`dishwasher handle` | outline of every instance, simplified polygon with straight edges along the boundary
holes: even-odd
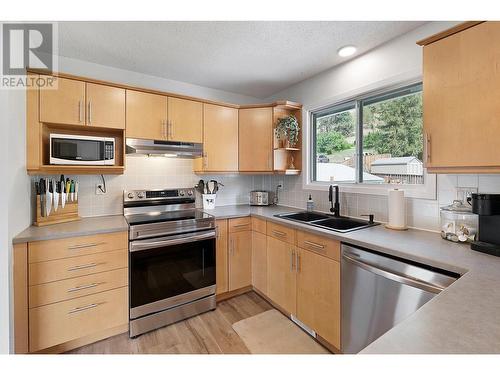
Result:
[[[343,259],[367,271],[383,277],[397,282],[403,284],[421,289],[432,293],[437,294],[444,290],[444,288],[440,286],[418,279],[410,277],[406,275],[378,266],[376,266],[368,262],[358,259],[356,259],[348,255],[343,254]]]

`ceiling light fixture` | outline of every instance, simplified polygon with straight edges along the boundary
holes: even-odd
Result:
[[[349,45],[348,46],[344,46],[338,49],[338,55],[342,57],[347,57],[353,55],[356,51],[357,50],[355,46]]]

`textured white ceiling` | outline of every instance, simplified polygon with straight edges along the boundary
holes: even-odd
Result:
[[[337,48],[349,44],[358,46],[358,55],[419,26],[425,22],[387,22],[383,21],[363,22],[332,21],[328,22],[251,22],[59,22],[59,55],[166,78],[261,98],[265,98],[291,85],[347,60],[337,55]]]

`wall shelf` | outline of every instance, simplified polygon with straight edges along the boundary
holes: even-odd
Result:
[[[300,169],[286,169],[284,170],[275,170],[274,172],[275,174],[292,175],[298,175],[302,172],[301,171]]]
[[[77,175],[81,175],[88,174],[92,175],[101,174],[109,175],[116,174],[123,174],[125,167],[123,166],[100,166],[78,165],[42,165],[37,169],[30,169],[29,167],[27,171],[29,175],[51,175],[60,174],[71,175],[69,174]]]
[[[283,148],[274,148],[275,151],[300,151],[300,148],[285,147]]]

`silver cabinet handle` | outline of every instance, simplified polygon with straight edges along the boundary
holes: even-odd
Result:
[[[208,168],[208,152],[204,152],[204,168]]]
[[[426,133],[426,156],[427,162],[430,162],[431,160],[431,138],[430,134]]]
[[[298,250],[296,253],[296,271],[298,274],[301,270],[301,260],[300,255]]]
[[[350,256],[346,254],[343,254],[342,258],[355,265],[369,272],[400,283],[418,288],[432,293],[437,294],[444,290],[444,288],[438,285],[427,282],[423,280],[408,277],[408,276],[389,270],[379,266],[376,266],[368,262],[359,259],[355,259]]]
[[[88,108],[88,121],[90,125],[92,121],[92,103],[89,99]]]
[[[276,230],[272,230],[272,233],[277,236],[282,237],[286,236],[286,233],[281,231]]]
[[[294,261],[295,255],[295,251],[292,247],[291,253],[290,256],[291,254],[290,265],[290,269],[293,273],[294,267]]]
[[[67,292],[71,293],[72,292],[76,292],[82,290],[93,288],[98,286],[100,284],[98,283],[93,283],[91,284],[79,286],[74,287],[67,290]]]
[[[82,102],[80,99],[78,102],[79,121],[81,123],[83,120],[83,113],[82,108],[83,110]]]
[[[97,266],[97,263],[90,263],[88,264],[80,265],[72,267],[67,269],[67,271],[75,271],[83,269],[92,268]]]
[[[173,135],[174,131],[173,133],[173,122],[171,121],[169,121],[170,128],[170,132],[169,139],[172,140],[173,140],[174,136]]]
[[[246,224],[241,224],[233,225],[233,228],[245,227],[249,225],[249,223],[244,223]]]
[[[94,303],[84,306],[75,308],[69,311],[68,310],[68,314],[72,314],[87,310],[94,308],[100,305],[95,303]]]
[[[234,239],[231,239],[230,250],[231,255],[234,255]]]
[[[81,248],[95,247],[97,246],[106,244],[106,242],[100,242],[96,243],[90,243],[86,244],[74,245],[68,247],[68,250],[83,249]]]
[[[312,248],[320,250],[322,250],[326,247],[323,245],[319,244],[309,241],[305,240],[304,243],[305,244]]]
[[[216,234],[215,230],[211,230],[202,234],[196,235],[192,235],[191,233],[161,238],[153,241],[149,240],[132,241],[129,246],[129,251],[132,252],[146,250],[154,248],[170,246],[180,244],[184,244],[198,241],[208,239],[216,239]]]

